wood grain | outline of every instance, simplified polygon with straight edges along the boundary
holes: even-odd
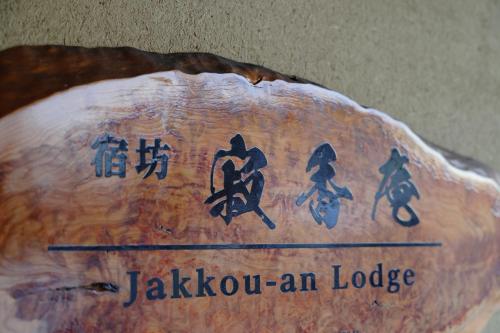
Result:
[[[205,72],[214,73],[232,73],[241,75],[253,83],[263,81],[283,80],[287,82],[313,83],[304,79],[279,73],[257,65],[242,63],[208,53],[182,53],[162,54],[144,51],[129,47],[113,48],[100,48],[66,47],[54,45],[46,46],[21,46],[8,49],[1,52],[0,63],[0,93],[2,97],[2,102],[0,106],[0,117],[20,107],[57,92],[75,86],[107,79],[126,78],[149,73],[172,70],[177,70],[190,74],[197,74]]]
[[[77,64],[91,79],[69,89],[50,90],[24,81],[28,97],[23,97],[18,87],[6,91],[8,107],[0,121],[0,318],[1,332],[240,332],[404,332],[479,331],[499,305],[500,188],[494,179],[456,168],[399,122],[378,111],[362,107],[338,93],[311,84],[287,82],[281,78],[252,81],[241,75],[198,70],[191,74],[173,67],[161,72],[153,66],[150,74],[132,73],[121,76],[95,73]],[[209,215],[210,206],[203,203],[210,194],[210,168],[216,150],[229,148],[229,140],[239,132],[249,147],[257,147],[264,152],[269,164],[261,170],[266,179],[260,206],[277,226],[272,231],[252,212],[236,217],[230,225]],[[299,207],[295,204],[297,197],[312,186],[306,168],[311,153],[323,142],[331,143],[337,154],[335,182],[351,189],[353,200],[342,200],[339,222],[332,230],[315,223],[306,205]],[[48,252],[49,245],[201,244],[348,243],[356,242],[442,242],[441,248],[276,249],[177,251]],[[395,146],[410,159],[407,166],[421,198],[410,201],[421,222],[410,229],[394,223],[388,202],[380,200],[376,222],[370,217],[374,196],[382,177],[378,170]],[[344,280],[356,270],[371,271],[381,262],[385,272],[393,268],[415,270],[415,283],[391,294],[385,288],[332,290],[332,265],[342,264]],[[226,274],[238,278],[241,290],[233,296],[224,296],[218,288],[216,297],[171,298],[172,269],[179,269],[182,276],[191,276],[190,291],[195,290],[196,268],[204,268],[205,274],[217,277],[215,287]],[[95,177],[93,140],[106,132],[128,140],[127,177]],[[168,176],[160,181],[153,175],[145,179],[134,171],[140,138],[160,138],[171,147]],[[282,273],[315,272],[318,291],[283,293],[278,289]],[[243,276],[260,274],[262,281],[278,280],[278,287],[262,286],[262,295],[248,295],[242,290]],[[166,299],[151,301],[144,296],[146,280],[158,276],[166,282]],[[139,271],[140,293],[134,305],[123,307],[130,294],[130,271]],[[49,81],[71,76],[72,65],[56,67],[39,75]],[[9,52],[0,54],[0,63],[35,68],[30,57],[23,57],[18,65]],[[109,56],[122,52],[124,59],[140,67],[149,57],[129,56],[129,50],[109,50]],[[2,77],[2,88],[23,79],[23,72]],[[73,59],[73,49],[57,49],[60,58]],[[109,61],[98,66],[98,71],[113,63]],[[218,188],[223,173],[217,172]],[[30,49],[16,49],[14,55]]]

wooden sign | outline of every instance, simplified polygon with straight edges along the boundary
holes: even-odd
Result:
[[[401,123],[380,112],[359,105],[334,91],[256,66],[241,64],[207,54],[160,55],[129,49],[95,49],[52,47],[21,47],[0,52],[0,274],[0,332],[404,332],[479,331],[499,306],[500,188],[492,173],[457,168],[461,158],[453,157],[455,166]]]

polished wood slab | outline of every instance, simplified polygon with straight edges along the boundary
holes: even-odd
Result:
[[[0,133],[0,330],[12,332],[282,332],[404,332],[479,331],[500,304],[499,274],[500,214],[500,187],[490,170],[481,175],[455,167],[401,123],[376,110],[363,107],[336,92],[257,67],[231,62],[232,66],[212,55],[157,56],[130,49],[81,49],[48,47],[11,49],[0,54],[0,84],[3,103]],[[239,169],[251,158],[262,161],[253,146],[264,155],[267,163],[258,169],[265,180],[258,207],[276,227],[271,229],[257,209],[233,217],[230,223],[210,214],[211,170],[216,152],[231,149],[230,140],[240,134],[248,154],[244,159],[232,158]],[[338,200],[338,217],[334,226],[316,222],[308,201],[300,205],[296,201],[316,183],[310,179],[317,166],[305,171],[316,150],[324,144],[332,146],[336,156],[327,163],[336,169],[332,180],[345,190]],[[372,220],[373,201],[383,178],[379,168],[390,159],[393,148],[408,160],[404,165],[419,193],[408,202],[420,221],[409,228],[395,222],[388,199],[381,197]],[[125,176],[96,176],[94,142],[105,134],[127,141]],[[140,162],[140,139],[151,145],[158,138],[168,146],[168,172],[164,179],[135,169]],[[216,296],[197,296],[200,272],[215,278],[211,285]],[[186,287],[192,297],[175,297],[173,278],[189,277]],[[245,289],[245,276],[260,276],[261,294],[249,294]],[[384,287],[370,287],[370,274],[382,264]],[[389,292],[389,270],[399,269],[399,291]],[[214,175],[216,190],[223,188],[222,161],[215,164]],[[335,265],[341,271],[340,285],[348,281],[347,289],[334,289]],[[130,302],[131,283],[135,275],[138,282],[137,300]],[[196,70],[186,70],[186,59],[197,59]],[[361,273],[353,283],[352,276],[357,271],[364,272],[366,281],[361,288]],[[290,276],[295,277],[296,291],[290,291]],[[171,60],[165,68],[159,65],[165,57]],[[313,272],[315,286],[305,277]],[[160,283],[164,283],[165,298],[161,297]],[[130,64],[117,72],[119,63]],[[27,70],[15,73],[10,66]]]

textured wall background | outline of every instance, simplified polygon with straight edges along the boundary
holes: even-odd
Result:
[[[405,122],[419,134],[431,141],[465,155],[472,156],[500,170],[500,0],[480,0],[458,1],[454,0],[396,1],[375,0],[363,1],[296,1],[289,0],[267,1],[245,1],[238,4],[233,0],[213,1],[60,1],[0,0],[0,49],[22,44],[54,44],[91,46],[129,46],[162,53],[188,51],[210,52],[239,61],[259,64],[284,73],[297,75],[327,86],[352,98],[358,102],[381,110]],[[500,326],[500,315],[488,325],[487,332]]]

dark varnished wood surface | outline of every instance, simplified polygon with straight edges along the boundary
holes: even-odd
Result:
[[[310,81],[299,78],[278,73],[263,67],[250,64],[236,62],[216,55],[205,53],[185,53],[161,54],[143,51],[128,47],[116,48],[100,48],[65,47],[55,46],[22,46],[8,49],[1,52],[0,63],[0,92],[2,99],[0,107],[0,117],[22,106],[55,93],[75,86],[102,80],[132,77],[143,74],[172,70],[177,70],[190,74],[198,74],[203,72],[216,73],[233,73],[241,75],[253,83],[263,81],[283,80],[289,82],[305,83]]]
[[[42,331],[55,332],[243,332],[337,332],[348,329],[363,332],[399,332],[479,331],[499,303],[500,190],[493,179],[455,168],[400,123],[375,110],[366,109],[339,94],[311,84],[295,83],[271,71],[232,62],[221,70],[220,57],[204,71],[202,63],[190,71],[185,65],[200,56],[183,55],[162,68],[146,53],[128,49],[80,50],[50,47],[13,49],[0,53],[2,94],[7,100],[0,123],[0,294],[2,330],[16,332]],[[262,170],[266,180],[261,206],[277,225],[270,231],[252,212],[238,217],[227,227],[220,218],[212,218],[204,201],[210,194],[210,167],[215,150],[228,147],[231,136],[241,132],[249,147],[258,146],[267,156],[268,166]],[[129,308],[122,307],[129,294],[128,271],[139,270],[141,286],[151,277],[163,277],[169,284],[172,268],[194,277],[199,266],[219,279],[228,273],[240,279],[246,274],[260,274],[263,281],[275,279],[284,273],[316,272],[319,291],[287,294],[266,286],[260,296],[239,293],[229,296],[149,301],[143,295]],[[342,200],[338,225],[330,230],[315,223],[306,207],[295,206],[296,197],[312,185],[305,170],[311,152],[322,142],[331,142],[337,153],[335,181],[350,188],[355,200]],[[415,242],[443,242],[440,248],[287,249],[124,252],[47,252],[47,246],[55,244],[117,244],[302,243]],[[372,204],[381,176],[377,168],[386,161],[393,146],[410,158],[408,168],[422,198],[411,201],[422,222],[414,228],[404,228],[393,222],[387,202],[380,201],[376,222],[370,218]],[[415,284],[392,295],[383,288],[331,290],[332,265],[341,263],[346,272],[373,270],[379,261],[387,268],[412,268],[418,273]],[[127,178],[97,178],[90,163],[95,153],[90,147],[95,137],[108,131],[128,140]],[[153,177],[142,179],[134,170],[139,137],[162,139],[171,146],[168,177],[160,181]],[[37,72],[51,89],[22,80]],[[45,57],[46,64],[37,68],[36,55],[57,54],[58,63]],[[115,73],[119,63],[129,63],[120,75]],[[25,69],[15,73],[9,66]]]

